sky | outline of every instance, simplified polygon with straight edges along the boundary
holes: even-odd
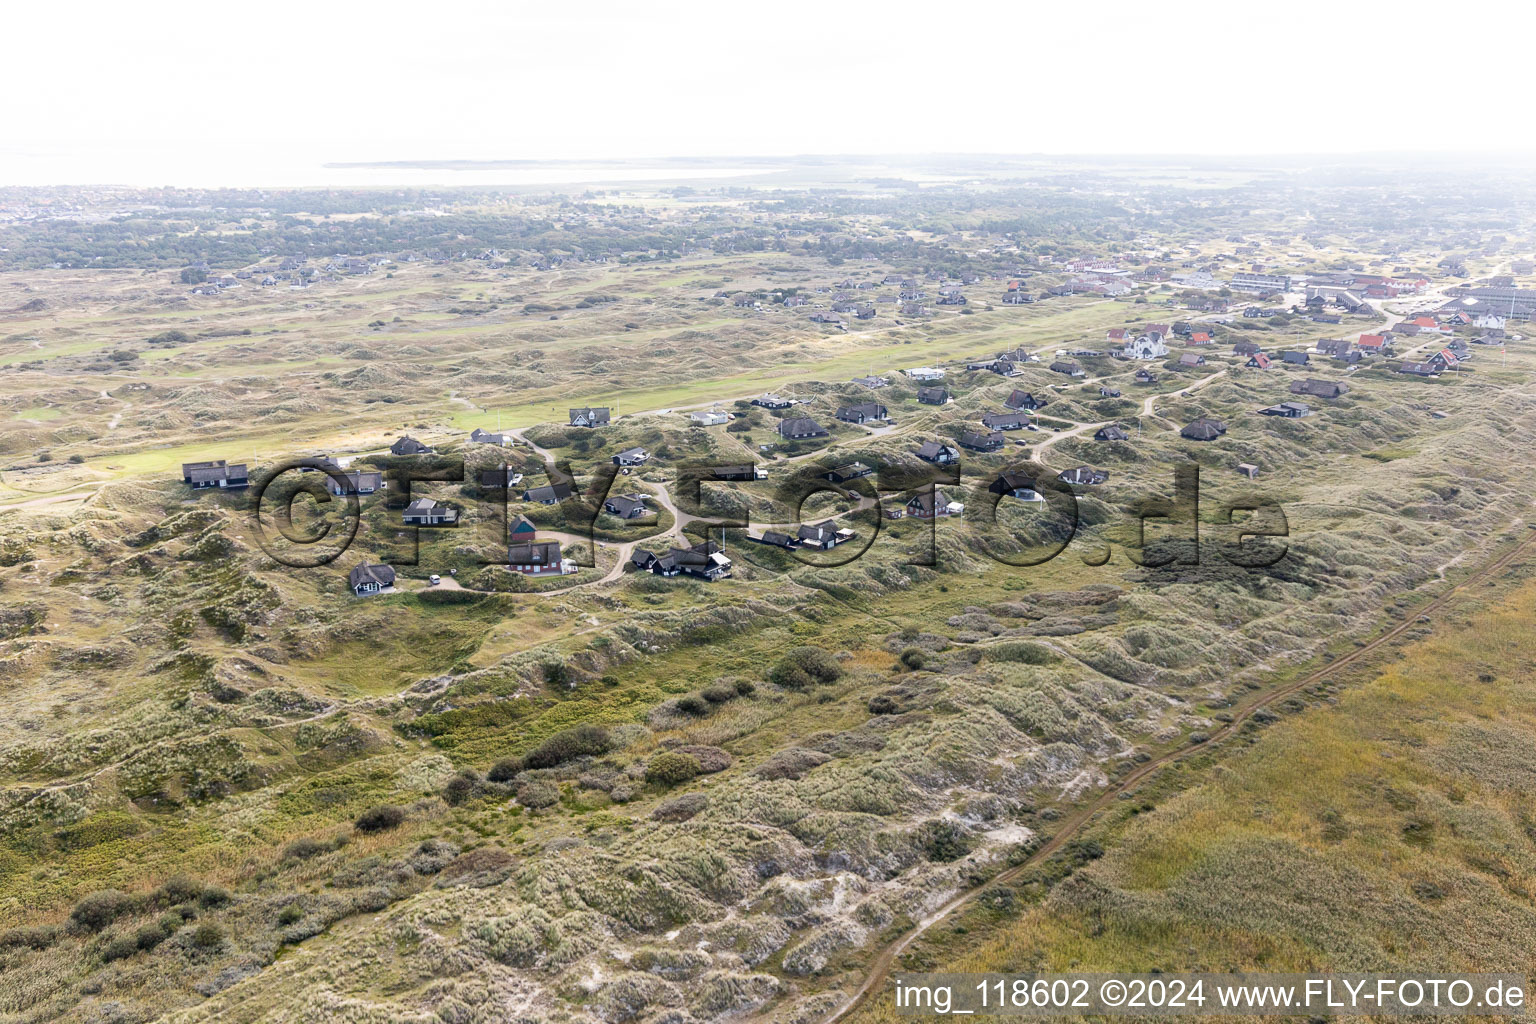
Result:
[[[325,163],[426,159],[595,159],[836,153],[1215,154],[1454,151],[1459,147],[1530,149],[1536,142],[1528,128],[1510,132],[1510,109],[1530,109],[1522,46],[1501,55],[1490,25],[1502,21],[1511,40],[1530,37],[1536,4],[1479,9],[1476,30],[1454,46],[1456,8],[1342,3],[1241,4],[1229,2],[883,4],[584,1],[559,5],[480,0],[334,2],[269,0],[254,4],[157,0],[150,4],[12,3],[3,18],[7,88],[0,93],[0,184],[273,185],[363,182],[366,170],[320,170]]]

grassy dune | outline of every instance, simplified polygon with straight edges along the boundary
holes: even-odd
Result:
[[[1094,838],[1110,851],[1047,890],[1038,881],[1006,896],[1030,904],[1020,912],[971,911],[911,953],[904,966],[956,971],[1185,970],[1345,971],[1436,970],[1531,972],[1536,961],[1536,674],[1536,639],[1528,627],[1536,613],[1536,588],[1526,566],[1517,587],[1486,608],[1467,602],[1363,684],[1315,695],[1257,734],[1246,751],[1204,771],[1198,784],[1180,793],[1137,793]],[[886,1005],[857,1016],[863,1022],[900,1020]]]

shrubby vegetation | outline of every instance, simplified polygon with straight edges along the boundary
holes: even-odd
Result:
[[[833,655],[821,648],[810,646],[803,646],[791,651],[774,664],[768,674],[768,679],[776,685],[795,690],[804,690],[818,684],[829,684],[837,681],[842,675],[842,671]]]

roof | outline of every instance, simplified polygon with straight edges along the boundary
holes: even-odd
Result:
[[[952,503],[943,491],[935,489],[931,491],[921,491],[908,501],[908,507],[915,506],[924,511],[930,511],[936,508],[946,508]]]
[[[1213,440],[1227,431],[1224,423],[1203,417],[1195,420],[1182,429],[1181,435],[1189,439],[1202,440]]]
[[[886,415],[886,406],[876,402],[867,402],[839,408],[836,415],[840,419],[845,419],[850,417],[871,418],[880,418]]]
[[[370,565],[363,563],[354,567],[349,574],[349,584],[354,590],[371,583],[381,587],[393,586],[396,579],[396,571],[389,565]]]
[[[429,453],[433,450],[421,442],[407,435],[402,435],[391,446],[391,451],[414,453]]]
[[[571,496],[572,492],[571,484],[559,483],[529,489],[526,493],[526,500],[540,502],[556,501],[563,500]]]
[[[817,524],[805,524],[800,526],[797,534],[799,539],[820,542],[835,539],[839,529],[830,521],[825,521]]]
[[[1102,483],[1107,480],[1109,475],[1107,471],[1099,470],[1085,465],[1061,472],[1057,477],[1065,482],[1077,484],[1095,484]]]
[[[1037,398],[1031,393],[1015,389],[1010,394],[1004,405],[1015,410],[1027,407],[1041,408],[1048,403],[1044,398]]]
[[[1002,473],[997,477],[990,489],[995,491],[1036,490],[1036,482],[1033,477],[1023,473],[1010,470]]]
[[[184,471],[184,476],[195,484],[245,478],[247,474],[246,466],[242,464],[228,466],[222,463],[194,468]]]
[[[932,459],[937,457],[946,451],[952,453],[956,452],[953,447],[936,442],[926,442],[918,448],[916,454],[921,458],[928,459]]]
[[[975,448],[994,448],[1004,444],[1005,440],[1000,432],[994,431],[987,433],[966,430],[960,437],[960,445]]]
[[[815,420],[807,417],[792,417],[781,420],[778,427],[778,432],[783,436],[822,434],[827,432]]]
[[[521,482],[523,474],[508,467],[502,467],[496,469],[482,470],[479,475],[480,485],[486,487],[507,487]]]
[[[611,507],[615,514],[626,517],[640,510],[649,511],[649,508],[641,498],[622,496],[613,496],[605,500],[605,507]]]
[[[1309,394],[1327,398],[1337,397],[1346,393],[1351,389],[1347,383],[1312,379],[1301,381],[1293,382],[1290,387],[1291,392],[1297,394]]]
[[[558,565],[562,559],[559,541],[536,541],[511,545],[508,550],[508,563],[514,565]]]

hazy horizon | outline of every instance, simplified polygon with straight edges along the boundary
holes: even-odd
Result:
[[[719,154],[530,158],[430,156],[359,161],[308,159],[295,156],[225,162],[206,155],[168,170],[152,160],[117,163],[115,177],[71,177],[68,163],[38,162],[30,175],[17,173],[18,162],[7,161],[10,174],[0,187],[33,188],[213,189],[398,188],[543,188],[738,182],[754,186],[797,188],[899,179],[928,184],[1008,182],[1053,176],[1076,169],[1089,173],[1188,171],[1199,181],[1201,175],[1228,175],[1232,184],[1245,178],[1330,169],[1369,171],[1461,169],[1474,164],[1482,169],[1530,170],[1529,155],[1515,151],[1463,153],[1362,151],[1320,153],[1247,154],[1241,153],[873,153]]]
[[[28,8],[10,14],[12,81],[33,83],[0,99],[8,133],[0,144],[0,184],[253,185],[349,184],[333,165],[426,160],[652,160],[681,156],[925,153],[1260,155],[1421,152],[1466,154],[1468,148],[1528,147],[1526,136],[1507,133],[1509,97],[1523,94],[1516,62],[1479,61],[1477,87],[1468,95],[1395,82],[1382,69],[1423,47],[1423,20],[1313,3],[1287,8],[1285,16],[1203,2],[1171,10],[1110,4],[1091,20],[1064,9],[971,8],[964,18],[934,12],[911,18],[889,10],[878,18],[821,5],[790,3],[772,18],[683,2],[658,15],[607,2],[572,12],[516,10],[476,0],[434,20],[399,2],[347,9],[277,0],[252,13],[172,0],[150,18],[128,7],[91,11],[86,32],[70,9]],[[1527,10],[1503,19],[1515,36],[1534,16]],[[1369,39],[1364,57],[1344,44]]]

